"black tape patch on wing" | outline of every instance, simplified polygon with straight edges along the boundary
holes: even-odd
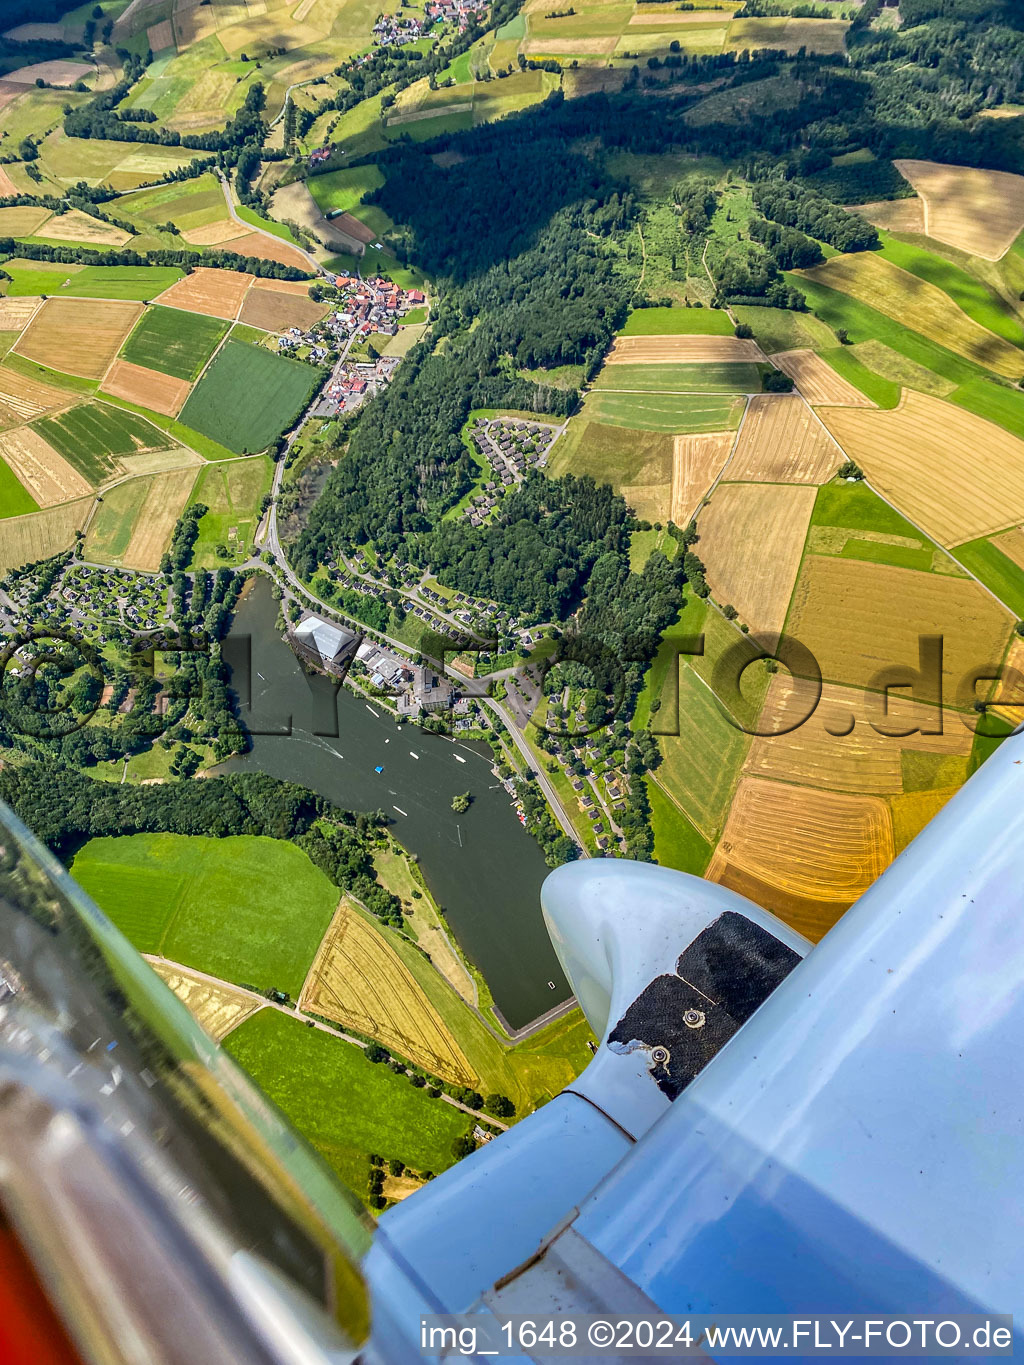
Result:
[[[664,1094],[673,1101],[799,962],[801,956],[760,926],[736,912],[725,912],[693,940],[677,960],[675,974],[656,977],[628,1008],[608,1037],[608,1044],[615,1052],[626,1053],[641,1048],[651,1053],[650,1074]]]

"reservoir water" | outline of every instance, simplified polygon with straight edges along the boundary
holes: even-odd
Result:
[[[266,579],[259,577],[240,602],[224,651],[254,745],[249,753],[224,765],[222,771],[253,769],[305,785],[347,810],[382,810],[391,818],[394,835],[412,852],[461,947],[484,974],[498,1009],[511,1027],[520,1028],[570,995],[540,915],[539,889],[547,870],[540,848],[520,824],[508,796],[491,771],[491,751],[483,744],[454,743],[410,725],[398,726],[391,715],[345,686],[338,689],[325,677],[306,677],[275,625],[278,608]],[[468,790],[474,799],[465,815],[451,811],[452,797]]]

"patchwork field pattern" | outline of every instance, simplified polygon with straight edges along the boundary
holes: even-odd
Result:
[[[1018,380],[1024,373],[1024,352],[979,324],[962,311],[943,290],[875,254],[864,252],[833,257],[824,264],[797,274],[847,294],[892,317],[905,326],[1003,377]]]
[[[89,483],[74,469],[36,432],[29,427],[21,427],[0,435],[0,456],[13,471],[41,508],[82,497],[91,491]]]
[[[188,381],[172,377],[119,359],[110,368],[101,386],[102,391],[158,413],[172,417],[177,415],[187,398],[191,387]]]
[[[749,896],[756,888],[758,901],[808,937],[816,940],[872,883],[894,858],[892,823],[887,805],[880,797],[821,791],[745,776],[741,782],[706,877]]]
[[[889,411],[822,408],[820,415],[845,452],[863,468],[871,482],[914,522],[946,546],[973,539],[1024,521],[1024,443],[1005,430],[939,398],[906,390],[898,407]],[[983,451],[997,477],[989,479],[979,477],[978,454]]]
[[[1014,527],[992,538],[994,545],[1016,565],[1024,570],[1024,531],[1019,527]]]
[[[195,312],[219,318],[235,319],[246,293],[251,286],[253,277],[246,273],[206,268],[198,268],[189,275],[178,281],[158,297],[157,302],[189,312]]]
[[[181,414],[183,422],[240,454],[262,451],[279,435],[290,428],[322,380],[322,371],[299,361],[288,360],[256,347],[229,339],[221,349],[199,383],[192,392]]]
[[[843,461],[843,453],[799,395],[756,395],[751,397],[746,415],[738,436],[736,450],[727,472],[729,480],[771,483],[819,484],[829,479]]]
[[[775,353],[770,359],[776,366],[792,378],[803,397],[811,404],[858,407],[874,407],[873,402],[841,376],[817,354],[809,349]]]
[[[815,706],[817,688],[813,683],[781,673],[774,675],[744,768],[746,774],[792,783],[871,795],[897,794],[903,790],[903,750],[962,758],[965,771],[973,736],[960,715],[929,706],[898,694],[890,694],[887,707],[882,694],[825,683]],[[920,733],[941,727],[942,734]]]
[[[654,778],[673,798],[704,837],[713,841],[721,830],[750,741],[747,735],[727,718],[707,683],[689,666],[680,663],[678,690],[679,735],[658,738],[663,760]]]
[[[167,449],[173,442],[142,417],[99,402],[90,402],[78,405],[52,417],[42,418],[34,424],[36,430],[95,488],[124,469],[123,459],[146,451]]]
[[[25,376],[0,363],[0,427],[18,426],[43,414],[68,405],[70,397],[67,392]]]
[[[946,705],[970,710],[974,694],[961,695],[959,690],[976,669],[996,669],[1003,658],[1015,619],[973,580],[853,559],[806,555],[786,623],[787,634],[801,641],[815,657],[824,679],[877,690],[897,674],[906,682],[919,666],[921,636],[943,637],[943,695]]]
[[[694,435],[679,435],[674,438],[671,495],[669,517],[679,526],[685,527],[695,515],[702,501],[725,467],[735,440],[733,432],[718,432]]]
[[[190,382],[195,380],[228,330],[224,321],[201,314],[190,314],[177,309],[155,306],[148,309],[124,345],[122,357],[133,364]]]
[[[217,1042],[262,1006],[262,1002],[245,992],[234,989],[222,983],[214,983],[175,964],[156,959],[150,961],[150,965],[188,1009],[203,1029]]]
[[[103,375],[142,313],[142,306],[137,302],[50,298],[42,305],[19,340],[16,349],[19,354],[60,371],[87,378],[98,379]]]
[[[154,573],[159,569],[161,557],[168,546],[176,522],[188,501],[196,476],[194,467],[155,475],[149,477],[147,490],[121,562],[123,566]]]
[[[556,444],[551,473],[589,474],[598,482],[609,483],[624,496],[640,519],[663,520],[669,516],[673,482],[673,439],[667,434],[633,430],[578,418],[561,448]]]
[[[925,208],[924,232],[937,240],[988,260],[997,260],[1005,254],[1024,227],[1024,178],[1010,173],[913,160],[897,160],[894,164],[922,198]]]
[[[766,359],[755,341],[726,336],[674,334],[665,336],[643,335],[618,336],[606,361],[606,365],[639,364],[758,363]]]
[[[371,1037],[415,1064],[453,1084],[473,1086],[480,1082],[446,1025],[405,964],[380,932],[376,930],[352,907],[343,901],[320,947],[299,999],[299,1006]]]
[[[721,483],[697,520],[700,539],[696,550],[705,564],[708,583],[717,602],[734,605],[741,621],[757,632],[778,633],[782,628],[799,567],[805,536],[815,501],[814,487]]]

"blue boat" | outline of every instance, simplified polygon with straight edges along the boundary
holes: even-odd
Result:
[[[383,773],[383,766],[376,766],[374,770],[378,774]]]

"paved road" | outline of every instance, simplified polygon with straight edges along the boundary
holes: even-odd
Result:
[[[258,993],[225,981],[219,978],[157,955],[142,954],[151,965],[157,963],[180,972],[184,975],[246,997],[259,1006],[275,1009],[319,1030],[365,1050],[368,1045],[364,1040],[348,1034],[341,1028],[327,1025],[300,1012],[297,1006],[289,1006],[267,999]],[[475,1118],[505,1130],[509,1126],[493,1116],[468,1107],[442,1091],[441,1100]],[[549,1016],[544,1016],[545,1022],[550,1022]],[[406,1075],[413,1074],[407,1070]]]
[[[240,217],[235,207],[229,184],[222,170],[217,166],[216,173],[220,181],[226,205],[230,216],[246,232],[257,232],[280,244],[283,239],[269,230],[256,226]],[[303,257],[314,273],[325,276],[329,273],[308,251],[289,242],[288,247]]]

